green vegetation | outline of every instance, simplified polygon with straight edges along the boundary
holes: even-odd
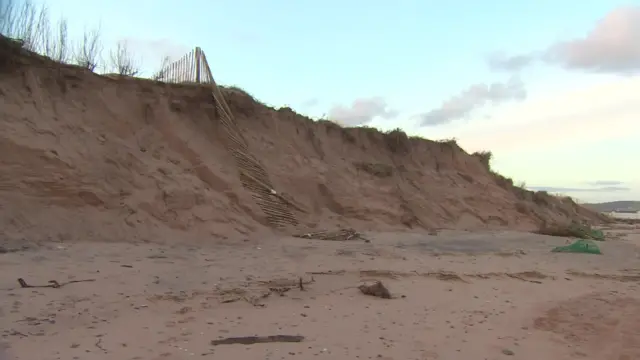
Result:
[[[545,235],[563,237],[573,237],[583,239],[590,239],[600,241],[605,241],[604,235],[602,231],[593,229],[590,226],[573,223],[572,224],[564,225],[544,226],[534,233]]]

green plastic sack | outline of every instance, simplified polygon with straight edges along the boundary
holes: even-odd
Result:
[[[569,245],[565,246],[560,246],[553,249],[552,252],[575,253],[598,254],[602,254],[598,246],[594,242],[589,240],[580,239]]]

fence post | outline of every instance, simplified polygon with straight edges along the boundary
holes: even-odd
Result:
[[[195,52],[196,73],[196,83],[200,83],[201,65],[201,57],[200,52],[201,54],[201,49],[198,47],[196,47]]]

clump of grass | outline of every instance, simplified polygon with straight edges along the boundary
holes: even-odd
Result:
[[[101,37],[99,28],[94,29],[85,29],[83,36],[82,41],[76,45],[73,57],[73,62],[77,65],[85,68],[91,71],[95,71],[99,67],[102,56],[103,46],[101,42]]]
[[[448,145],[452,147],[459,147],[457,138],[453,137],[451,138],[437,140],[437,142],[443,144]]]
[[[246,90],[238,86],[234,85],[229,85],[231,86],[222,86],[222,88],[230,92],[231,93],[239,94],[245,96],[249,98],[255,102],[266,107],[268,107],[269,106],[265,103],[259,100],[253,95]]]
[[[410,144],[409,139],[406,133],[400,128],[397,128],[390,131],[384,133],[384,139],[389,150],[393,153],[405,154],[410,151]]]
[[[168,56],[164,56],[162,59],[158,70],[152,74],[152,79],[156,81],[159,81],[168,80],[167,77],[168,68],[170,64],[170,59]]]
[[[512,190],[514,187],[513,179],[504,176],[493,171],[489,171],[493,176],[495,178],[497,185],[506,190]]]
[[[599,235],[588,225],[582,225],[574,222],[569,224],[557,224],[551,225],[545,224],[538,229],[534,233],[542,235],[554,236],[559,237],[571,237],[583,239],[605,240],[601,238],[601,234]]]
[[[538,230],[534,231],[534,233],[542,235],[554,236],[559,237],[574,237],[583,238],[582,232],[577,231],[576,228],[572,227],[568,225],[559,225],[557,224],[552,226],[546,225],[541,226]]]
[[[224,86],[224,88],[232,92],[236,92],[249,97],[253,99],[255,99],[255,97],[249,93],[249,92],[238,86],[234,85],[229,85],[231,86]]]
[[[110,54],[111,61],[111,65],[116,72],[120,75],[125,76],[133,76],[137,75],[141,71],[138,64],[129,48],[129,47],[126,41],[121,41],[117,43],[116,49],[112,50]]]
[[[493,153],[490,151],[480,151],[478,152],[474,152],[471,156],[477,157],[484,166],[489,170],[491,169],[491,161],[493,157]]]

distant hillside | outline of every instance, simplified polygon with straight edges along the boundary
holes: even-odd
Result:
[[[595,203],[591,203],[581,204],[584,206],[595,211],[602,212],[609,212],[613,211],[617,209],[627,209],[640,210],[640,201],[612,201],[614,202]]]

